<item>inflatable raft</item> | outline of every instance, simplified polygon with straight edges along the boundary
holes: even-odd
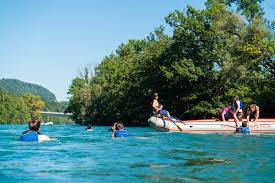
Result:
[[[149,125],[153,128],[158,131],[170,131],[174,132],[195,133],[234,133],[236,129],[236,125],[234,121],[232,120],[224,122],[220,121],[215,121],[215,119],[192,120],[186,121],[177,122],[173,122],[170,120],[164,120],[164,119],[153,116],[148,119]],[[252,122],[249,123],[251,133],[275,133],[275,119],[259,119],[256,125]],[[239,122],[240,127],[242,122]]]

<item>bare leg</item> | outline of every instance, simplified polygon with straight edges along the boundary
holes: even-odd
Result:
[[[236,125],[236,127],[238,127],[238,123],[239,121],[235,113],[233,115],[234,121]]]

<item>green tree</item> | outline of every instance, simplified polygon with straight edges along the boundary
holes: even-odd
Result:
[[[160,26],[145,39],[129,41],[120,45],[115,52],[104,58],[102,62],[96,67],[93,75],[88,74],[92,72],[87,69],[78,77],[73,80],[69,92],[71,96],[68,111],[75,114],[71,117],[82,125],[92,121],[96,124],[108,124],[115,121],[122,121],[129,125],[146,125],[146,121],[151,113],[151,95],[157,91],[164,100],[160,102],[174,115],[186,118],[204,118],[213,116],[219,108],[229,103],[232,97],[238,95],[246,105],[251,102],[255,102],[268,112],[274,110],[274,56],[274,24],[263,19],[260,5],[261,1],[231,0],[207,0],[205,10],[197,10],[189,5],[185,11],[175,10],[164,19],[173,31],[172,35],[165,34],[164,26]],[[237,13],[229,7],[234,3],[237,5]],[[269,100],[268,96],[273,96]]]

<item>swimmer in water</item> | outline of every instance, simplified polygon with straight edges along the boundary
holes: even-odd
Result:
[[[121,123],[116,123],[115,126],[115,128],[112,134],[113,139],[114,138],[117,137],[128,137],[128,131],[126,130],[125,129],[123,124]]]
[[[90,131],[94,130],[92,128],[92,123],[90,123],[86,126],[88,127],[84,130]]]
[[[246,122],[242,122],[242,126],[238,128],[237,127],[235,133],[249,134],[250,132],[250,128],[249,130],[248,123]]]
[[[116,129],[116,124],[119,122],[114,122],[112,126],[108,129],[108,132],[114,132]]]
[[[29,130],[23,132],[21,136],[21,140],[24,141],[37,141],[42,142],[40,141],[45,141],[52,140],[46,135],[42,135],[40,132],[41,121],[37,120],[31,120],[29,123]]]

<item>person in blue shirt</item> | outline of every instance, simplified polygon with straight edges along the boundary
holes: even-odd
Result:
[[[39,141],[39,142],[43,141],[52,140],[46,135],[42,135],[40,132],[41,121],[37,120],[31,120],[29,123],[29,130],[24,131],[20,137],[21,140],[24,141]]]

